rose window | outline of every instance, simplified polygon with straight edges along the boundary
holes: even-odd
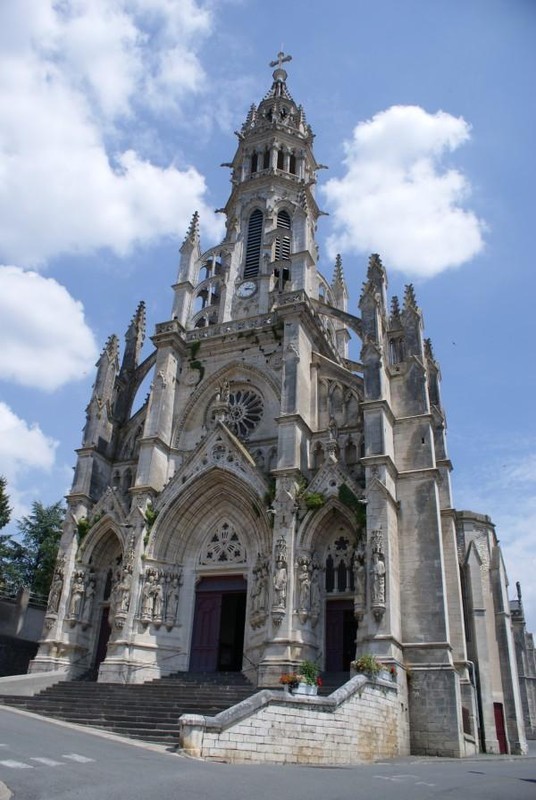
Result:
[[[237,389],[229,393],[226,415],[226,421],[229,428],[238,436],[242,438],[247,438],[250,433],[258,426],[263,414],[263,403],[261,397],[253,391],[249,389]]]

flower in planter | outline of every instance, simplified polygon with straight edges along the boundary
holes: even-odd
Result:
[[[394,680],[396,680],[397,675],[397,671],[396,666],[392,665],[389,667],[389,671],[390,677]]]
[[[376,677],[383,668],[383,666],[373,654],[367,653],[361,656],[356,660],[351,662],[351,666],[357,673],[365,673]]]
[[[279,683],[291,689],[295,688],[299,682],[299,676],[294,673],[283,673],[279,679]]]

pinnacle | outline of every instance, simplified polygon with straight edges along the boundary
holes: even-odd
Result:
[[[199,240],[200,235],[199,228],[199,214],[196,210],[193,215],[183,243],[183,246],[188,242],[194,243]]]
[[[337,284],[343,285],[345,282],[343,269],[341,255],[337,253],[336,257],[333,276],[332,285],[334,286]]]
[[[111,334],[108,338],[101,354],[101,358],[105,353],[111,358],[118,354],[119,342],[118,337],[114,334]]]
[[[368,272],[367,277],[371,278],[374,271],[378,271],[384,275],[385,271],[380,257],[378,254],[371,254],[369,261]]]
[[[404,309],[406,310],[410,308],[417,310],[417,305],[413,283],[412,285],[411,283],[405,286],[404,299]]]
[[[434,361],[434,355],[433,351],[432,342],[430,338],[426,338],[424,341],[424,345],[425,353],[426,357],[432,361]]]
[[[400,307],[399,300],[398,296],[394,295],[392,298],[391,303],[391,316],[394,318],[399,318],[400,314]]]

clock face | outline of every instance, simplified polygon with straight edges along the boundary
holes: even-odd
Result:
[[[257,289],[257,285],[255,281],[243,281],[238,288],[238,296],[241,298],[248,298],[255,294]]]

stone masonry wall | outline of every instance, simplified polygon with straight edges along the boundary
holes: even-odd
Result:
[[[235,707],[212,718],[185,714],[181,718],[181,744],[184,751],[194,756],[233,763],[260,762],[324,765],[354,763],[407,754],[409,750],[407,726],[400,708],[400,702],[396,684],[386,681],[371,682],[360,674],[326,698],[287,695],[280,691],[263,690]]]

